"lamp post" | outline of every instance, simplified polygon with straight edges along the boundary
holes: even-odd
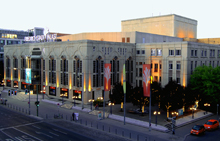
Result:
[[[92,110],[92,105],[94,101],[93,99],[89,99],[89,101],[91,104],[91,112]]]
[[[157,115],[160,115],[160,111],[154,111],[154,115],[156,115],[155,118],[156,118],[155,123],[157,127]]]
[[[114,104],[114,102],[113,104],[110,100],[108,105],[110,106],[110,114],[112,114],[112,107]]]
[[[191,111],[192,109],[192,119],[194,119],[194,110],[196,110],[196,108],[190,108]]]
[[[74,99],[74,108],[75,106],[75,102],[76,96],[71,97]]]
[[[210,107],[210,104],[209,103],[205,103],[204,105],[206,108],[205,107],[206,111],[206,115],[208,113],[207,108],[208,107]]]

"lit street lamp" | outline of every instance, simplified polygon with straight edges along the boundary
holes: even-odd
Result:
[[[112,114],[112,106],[114,106],[114,103],[110,103],[112,102],[110,100],[108,105],[110,106],[110,114]]]
[[[196,110],[196,108],[190,108],[191,111],[192,109],[192,119],[194,119],[194,110]]]
[[[207,107],[210,107],[210,104],[209,103],[205,103],[204,105],[206,108],[206,115],[208,112],[207,111]]]
[[[91,104],[91,112],[92,110],[92,105],[94,101],[93,99],[89,99],[89,101]]]
[[[160,111],[154,111],[154,115],[156,115],[155,119],[156,117],[156,127],[157,125],[157,115],[160,115]]]

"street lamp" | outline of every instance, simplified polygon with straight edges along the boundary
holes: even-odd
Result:
[[[171,113],[173,117],[174,115],[175,117],[178,116],[178,112],[173,112]]]
[[[110,114],[112,114],[112,106],[114,106],[114,103],[110,103],[112,102],[110,100],[108,105],[110,106]]]
[[[92,110],[92,103],[95,101],[92,99],[87,100],[91,103],[91,112]]]
[[[194,110],[196,110],[196,108],[190,108],[191,111],[192,109],[192,119],[194,119]]]
[[[154,111],[154,115],[156,115],[155,119],[156,117],[156,127],[157,125],[157,115],[160,115],[160,111]]]
[[[210,104],[209,103],[205,103],[204,105],[206,108],[205,107],[206,111],[206,115],[208,112],[207,111],[207,107],[210,107]]]

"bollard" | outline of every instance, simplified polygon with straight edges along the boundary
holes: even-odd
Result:
[[[67,119],[67,114],[66,116],[66,121]]]
[[[139,135],[137,135],[137,141],[139,141]]]
[[[129,135],[129,136],[131,140],[131,132]]]
[[[19,113],[20,111],[20,106],[19,108]]]
[[[87,127],[87,120],[85,124]]]
[[[104,130],[104,124],[103,126],[103,132]]]
[[[117,134],[117,129],[115,129],[115,134]]]
[[[80,119],[80,124],[82,124],[82,119]]]
[[[97,130],[98,128],[98,122],[97,124]]]
[[[91,123],[91,128],[92,126],[92,121]]]
[[[122,131],[122,135],[124,138],[124,131]]]
[[[109,133],[110,131],[110,126],[109,128]]]

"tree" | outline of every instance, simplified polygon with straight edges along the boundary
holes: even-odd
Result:
[[[110,98],[111,102],[115,103],[116,104],[121,104],[119,103],[124,102],[124,96],[123,85],[122,87],[121,82],[117,82],[117,84],[116,82],[112,90],[112,94],[110,94]],[[126,102],[130,102],[131,100],[132,87],[128,81],[126,83]]]
[[[169,109],[174,110],[175,110],[179,109],[183,107],[183,101],[184,91],[183,86],[179,85],[176,81],[170,81],[164,88],[161,95],[161,108],[165,110],[167,110],[167,117],[169,117]]]
[[[151,101],[152,105],[158,104],[159,109],[160,109],[160,105],[161,97],[162,89],[161,84],[155,81],[153,83],[152,81],[151,88]]]
[[[149,102],[149,98],[144,96],[143,93],[143,87],[135,87],[133,90],[133,92],[131,96],[131,103],[132,101],[133,105],[135,105],[139,106],[141,112],[142,105],[143,106],[147,106],[147,105]]]
[[[199,97],[201,99],[199,99],[202,105],[205,103],[211,103],[215,104],[220,102],[220,98],[219,94],[220,90],[220,67],[212,68],[212,66],[200,66],[198,67],[197,67],[191,76],[190,81],[190,82],[192,86],[192,90],[196,91],[200,94]]]

